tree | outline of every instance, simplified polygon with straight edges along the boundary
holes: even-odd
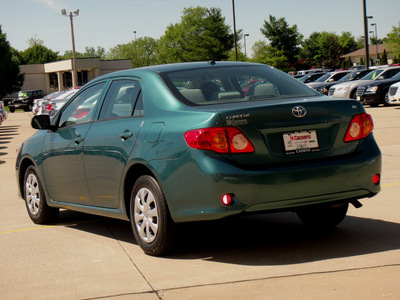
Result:
[[[302,40],[303,36],[298,32],[297,25],[289,26],[284,17],[277,19],[273,16],[269,15],[269,22],[265,21],[261,29],[261,33],[270,41],[270,46],[274,49],[282,52],[287,59],[289,64],[292,65],[298,60],[297,56],[299,53],[299,46]]]
[[[159,60],[160,63],[168,63],[192,61],[217,60],[224,60],[228,59],[229,52],[234,46],[234,36],[228,25],[225,24],[225,19],[222,15],[220,8],[205,8],[200,6],[193,8],[184,8],[180,23],[172,24],[168,26],[164,34],[160,39],[158,50]]]
[[[23,84],[24,80],[24,74],[20,73],[19,62],[15,55],[13,55],[13,50],[10,46],[5,33],[2,32],[2,28],[0,24],[0,100],[6,95],[16,92],[20,89]]]
[[[334,33],[326,32],[321,32],[321,33],[318,39],[319,55],[318,53],[317,59],[320,63],[322,67],[327,68],[332,68],[332,69],[340,67],[340,59],[341,49],[339,41],[339,37]]]
[[[58,60],[58,52],[55,52],[45,46],[41,44],[34,44],[34,45],[28,48],[21,53],[22,58],[24,64],[42,64],[50,62],[53,62]]]
[[[341,55],[344,55],[354,51],[357,49],[357,43],[355,37],[349,32],[342,32],[341,36],[338,39],[339,44],[341,49],[340,52]]]
[[[288,59],[285,55],[283,50],[280,50],[273,46],[269,45],[264,41],[259,41],[254,44],[252,48],[253,54],[253,60],[258,63],[266,64],[282,70],[287,70],[288,63]]]
[[[397,27],[395,26],[392,27],[392,31],[387,35],[388,37],[388,45],[394,57],[399,57],[400,55],[400,22],[399,20],[399,24]]]
[[[110,49],[105,56],[106,59],[132,59],[132,67],[140,67],[153,65],[157,63],[157,54],[156,56],[157,41],[150,37],[141,37],[136,40],[136,46],[135,41],[125,44],[120,44]]]
[[[300,56],[304,59],[308,61],[313,66],[319,66],[320,62],[318,61],[317,61],[319,53],[319,48],[318,39],[321,33],[317,32],[313,32],[309,37],[302,42],[302,47],[300,51]]]
[[[105,56],[105,49],[102,47],[98,46],[96,50],[94,47],[85,47],[85,51],[84,53],[76,52],[78,51],[75,52],[76,58],[87,58],[100,57],[102,60]],[[72,50],[66,50],[63,55],[58,58],[61,60],[73,59],[73,54]]]

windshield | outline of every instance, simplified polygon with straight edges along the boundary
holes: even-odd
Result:
[[[177,98],[190,105],[203,105],[250,101],[270,100],[300,97],[305,97],[320,96],[320,94],[311,89],[289,75],[270,67],[264,66],[236,66],[232,67],[219,67],[195,69],[162,73],[161,76]]]
[[[320,82],[322,83],[329,79],[332,75],[331,73],[328,73],[324,75],[317,79],[315,82]]]
[[[384,70],[382,69],[378,69],[374,70],[368,73],[368,74],[361,78],[363,80],[373,80],[377,78],[383,71],[384,73]]]

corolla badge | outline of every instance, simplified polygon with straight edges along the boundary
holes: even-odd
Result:
[[[307,112],[305,108],[301,106],[296,106],[292,108],[292,113],[295,117],[300,118],[305,116]]]

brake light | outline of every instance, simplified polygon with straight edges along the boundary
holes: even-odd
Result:
[[[254,152],[254,148],[251,143],[247,138],[238,128],[234,127],[214,127],[210,128],[205,128],[193,130],[189,131],[185,133],[184,137],[189,147],[197,149],[205,150],[209,150],[220,153],[249,153]]]
[[[344,141],[347,142],[353,141],[365,138],[373,131],[374,127],[372,116],[366,113],[362,114],[354,115],[347,130]]]
[[[52,104],[49,104],[45,106],[45,109],[49,111],[53,110],[52,109]]]

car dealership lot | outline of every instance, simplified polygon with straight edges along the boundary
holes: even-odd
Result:
[[[323,235],[307,231],[294,214],[288,213],[244,217],[237,219],[180,226],[178,243],[175,252],[163,258],[146,256],[135,242],[128,222],[66,211],[62,211],[57,224],[50,226],[34,225],[29,218],[23,201],[18,198],[14,167],[16,146],[34,133],[29,124],[32,114],[20,112],[13,114],[0,126],[0,189],[2,208],[0,212],[0,299],[88,299],[97,298],[128,299],[240,299],[247,297],[255,299],[311,299],[320,298],[329,299],[362,297],[366,299],[387,298],[397,300],[400,296],[400,206],[398,198],[400,190],[400,107],[366,108],[376,121],[374,135],[381,149],[383,156],[382,192],[374,198],[361,200],[363,207],[359,209],[350,206],[348,217],[336,230]]]

